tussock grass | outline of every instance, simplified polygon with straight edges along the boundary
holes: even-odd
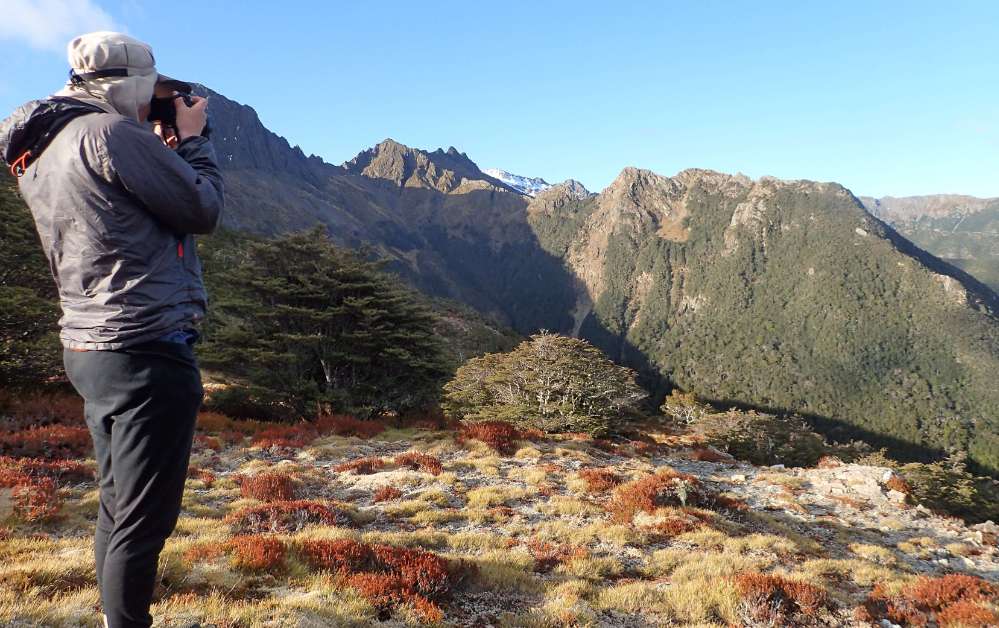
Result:
[[[603,513],[604,509],[592,503],[571,497],[553,496],[545,503],[540,506],[539,510],[546,515],[569,516],[595,516]]]
[[[468,491],[466,495],[468,506],[472,508],[483,508],[493,506],[505,505],[528,496],[531,492],[526,489],[518,487],[500,486],[486,486]]]
[[[410,521],[416,525],[427,526],[431,526],[445,524],[458,521],[466,520],[468,516],[467,512],[463,509],[451,508],[444,508],[442,509],[430,509],[421,511],[410,517]]]
[[[490,550],[470,559],[477,569],[474,579],[478,585],[488,590],[508,591],[526,593],[538,593],[542,588],[542,584],[532,572],[534,561],[533,556],[522,550]]]
[[[610,556],[586,557],[572,558],[556,567],[556,573],[563,574],[579,578],[595,580],[602,580],[618,576],[624,571],[624,567],[618,559]]]
[[[863,587],[870,587],[879,582],[887,583],[900,582],[907,577],[892,569],[866,560],[850,559],[813,559],[803,563],[793,572],[808,578],[820,578],[829,581],[847,581]]]
[[[603,610],[612,610],[629,613],[638,613],[664,606],[666,602],[666,585],[660,583],[645,581],[635,581],[615,585],[598,590],[593,600],[593,607]]]

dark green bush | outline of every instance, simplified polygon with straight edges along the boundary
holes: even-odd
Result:
[[[689,397],[678,397],[674,395],[672,405],[674,412],[680,412],[681,417],[694,416],[688,424],[695,432],[703,435],[709,444],[739,459],[758,465],[783,464],[790,467],[814,467],[824,456],[834,456],[846,462],[852,461],[870,451],[869,447],[859,442],[844,444],[829,443],[820,434],[816,433],[802,417],[795,415],[777,415],[751,411],[730,410],[725,412],[716,412],[708,406],[695,402]]]
[[[952,456],[947,459],[927,464],[921,463],[908,463],[900,466],[897,471],[911,489],[907,500],[913,504],[921,504],[932,510],[961,518],[970,522],[982,522],[988,520],[999,521],[999,482],[991,478],[972,475],[967,469],[963,456]]]
[[[214,298],[201,355],[203,365],[228,379],[243,382],[247,390],[229,392],[211,403],[239,406],[238,414],[268,410],[279,416],[309,417],[332,412],[368,417],[389,412],[405,412],[435,403],[448,370],[440,338],[434,332],[435,316],[422,300],[396,278],[381,271],[380,264],[364,260],[354,252],[333,245],[322,228],[266,241],[243,240],[234,235],[211,242],[205,249],[205,267]]]

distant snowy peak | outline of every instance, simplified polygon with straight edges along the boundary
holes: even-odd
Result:
[[[530,178],[510,173],[500,169],[491,168],[482,170],[484,173],[499,180],[522,193],[532,197],[543,191],[553,186],[541,178]]]

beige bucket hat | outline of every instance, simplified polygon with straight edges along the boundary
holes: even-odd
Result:
[[[189,93],[193,90],[191,84],[156,72],[154,55],[149,45],[125,34],[108,31],[98,31],[79,36],[70,41],[67,47],[68,60],[71,68],[70,77],[72,82],[87,81],[106,78],[135,76],[148,77],[156,76],[155,83],[160,84],[179,92]]]

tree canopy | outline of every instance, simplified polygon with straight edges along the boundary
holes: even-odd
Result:
[[[434,401],[448,372],[442,345],[434,330],[435,319],[430,309],[395,278],[381,271],[378,263],[365,260],[353,252],[332,245],[323,227],[267,241],[244,241],[245,249],[205,251],[206,274],[212,278],[213,312],[206,330],[202,359],[205,366],[242,379],[248,392],[262,403],[280,409],[279,414],[310,416],[319,411],[349,412],[364,416],[413,409]]]
[[[617,419],[636,410],[647,394],[635,383],[635,374],[632,370],[615,365],[598,349],[583,340],[543,332],[532,336],[508,353],[493,353],[469,360],[444,388],[444,409],[449,415],[466,420],[505,420],[522,426],[537,428],[547,432],[581,431],[597,435],[606,433]]]

